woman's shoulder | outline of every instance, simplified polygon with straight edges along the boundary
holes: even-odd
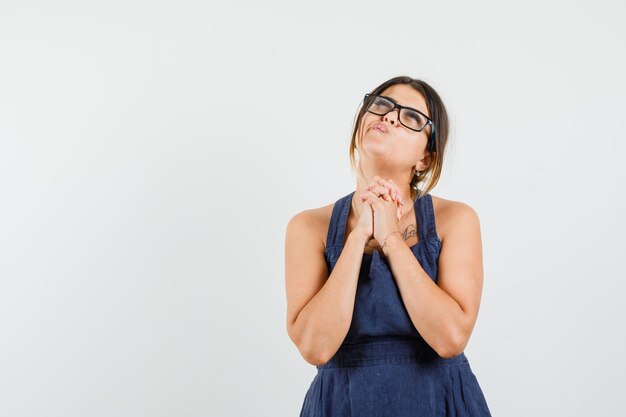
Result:
[[[313,208],[305,209],[295,214],[292,218],[293,219],[297,218],[301,221],[312,223],[317,223],[326,221],[330,220],[335,202],[334,202],[327,205]]]
[[[469,205],[460,201],[442,198],[431,194],[437,231],[442,241],[445,239],[446,232],[461,218],[468,216],[473,216],[477,217],[475,210]]]
[[[439,211],[443,214],[450,214],[462,212],[470,212],[475,210],[471,206],[463,202],[455,200],[446,199],[441,197],[435,196],[431,194],[433,205],[435,212]]]
[[[291,224],[298,225],[296,227],[302,231],[310,234],[312,233],[322,241],[325,246],[326,236],[335,202],[333,202],[327,205],[303,210],[297,213],[291,218],[289,223]]]

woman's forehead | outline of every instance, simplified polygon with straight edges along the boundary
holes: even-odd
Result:
[[[381,95],[387,96],[395,100],[398,104],[416,109],[427,115],[429,115],[425,100],[421,93],[411,87],[404,85],[393,85],[384,90]]]

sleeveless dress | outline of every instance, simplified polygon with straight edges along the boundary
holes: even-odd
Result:
[[[472,416],[491,417],[484,395],[464,353],[452,358],[442,358],[423,339],[411,321],[385,256],[376,251],[371,254],[364,253],[357,285],[352,321],[347,335],[335,355],[324,365],[316,366],[317,372],[306,393],[299,417],[411,417]],[[437,281],[437,264],[442,244],[436,233],[432,197],[427,193],[414,200],[414,206],[419,242],[410,248],[425,271],[433,281]],[[328,230],[325,255],[330,274],[341,254],[353,192],[339,199],[334,205]]]

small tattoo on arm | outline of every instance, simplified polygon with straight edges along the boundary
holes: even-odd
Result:
[[[415,236],[417,236],[417,231],[415,225],[411,224],[409,226],[408,225],[402,233],[401,231],[402,236],[405,241],[409,239],[408,238]]]

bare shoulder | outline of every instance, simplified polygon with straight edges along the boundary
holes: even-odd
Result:
[[[321,207],[307,209],[296,214],[291,218],[287,227],[293,230],[296,234],[305,233],[321,243],[322,248],[325,248],[327,232],[335,202]]]
[[[456,227],[473,222],[478,223],[479,221],[477,213],[472,207],[465,203],[459,201],[446,199],[439,197],[437,197],[431,194],[435,216],[436,229],[441,241],[443,242],[446,235],[452,227]]]

